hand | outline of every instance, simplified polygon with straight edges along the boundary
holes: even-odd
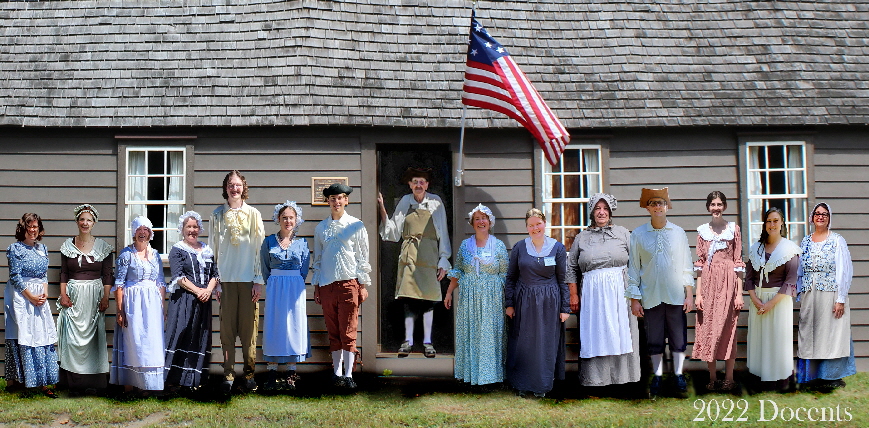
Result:
[[[693,296],[689,295],[690,296],[687,296],[684,302],[683,307],[685,313],[689,313],[695,309]]]
[[[369,294],[367,289],[365,288],[360,288],[359,293],[359,304],[363,303],[368,298]]]
[[[569,318],[569,314],[567,313],[560,313],[560,320],[563,324]]]
[[[751,299],[752,301],[753,306],[759,311],[762,308],[763,304],[759,299]]]
[[[452,293],[447,293],[443,301],[443,303],[446,309],[451,309],[452,299]]]
[[[254,283],[252,287],[252,300],[253,302],[257,302],[260,298],[262,288],[261,284]]]
[[[46,299],[46,295],[44,294],[36,295],[32,295],[32,294],[28,296],[27,297],[31,304],[38,307],[42,306],[45,303]]]
[[[118,311],[116,315],[116,319],[117,323],[120,327],[126,328],[127,326],[127,321],[125,315],[123,311]]]
[[[100,301],[98,307],[98,311],[101,312],[105,312],[107,309],[109,305],[109,300],[108,295],[104,295]]]
[[[573,313],[579,311],[580,301],[578,294],[574,293],[571,293],[569,299],[570,309]]]
[[[757,311],[758,315],[763,315],[768,312],[769,309],[772,309],[769,307],[767,307],[767,303],[761,303]]]
[[[199,301],[203,302],[208,302],[210,299],[212,293],[210,289],[204,288],[206,289],[199,289],[196,296]]]
[[[440,281],[445,277],[447,272],[442,268],[438,268],[437,280]]]
[[[221,300],[221,292],[219,291],[215,291],[214,294],[218,302],[219,304]]]
[[[61,306],[68,308],[73,306],[73,303],[67,294],[62,294],[59,299],[59,302]],[[104,311],[105,309],[101,310]]]
[[[835,319],[839,319],[843,316],[844,312],[844,303],[835,303],[834,305],[833,312]]]
[[[703,301],[701,295],[698,294],[696,297],[695,303],[697,311],[703,311],[702,304]]]
[[[320,304],[322,305],[320,297],[320,286],[318,285],[314,285],[314,297],[315,303]]]
[[[505,312],[508,317],[512,319],[514,315],[514,307],[507,307],[505,311]]]
[[[385,209],[385,207],[383,197],[381,192],[378,192],[377,201],[379,209],[380,208]]]
[[[742,310],[744,306],[744,302],[742,294],[738,294],[735,299],[734,302],[734,308],[737,312]]]
[[[637,317],[644,317],[644,313],[643,308],[639,300],[635,299],[631,299],[631,310],[633,315]]]

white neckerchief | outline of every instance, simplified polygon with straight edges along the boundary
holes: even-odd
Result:
[[[476,237],[472,236],[464,241],[467,250],[473,257],[473,264],[477,274],[479,274],[480,264],[487,265],[492,264],[495,258],[495,245],[496,239],[491,235],[489,235],[485,244],[483,253],[487,256],[481,256],[478,254],[476,242]]]
[[[83,257],[88,263],[92,264],[98,261],[101,261],[115,249],[103,240],[96,238],[91,250],[88,254],[84,254],[73,242],[73,238],[69,238],[61,245],[60,252],[69,258],[77,258],[79,267],[81,267]]]
[[[765,255],[765,250],[762,242],[757,242],[753,244],[749,252],[749,259],[755,270],[759,272],[763,281],[767,281],[769,273],[787,262],[796,255],[800,255],[801,251],[799,246],[786,238],[783,237],[771,254],[768,261],[764,261]]]
[[[709,224],[705,223],[699,226],[697,230],[701,238],[710,242],[710,243],[707,255],[707,266],[711,266],[714,253],[719,250],[727,248],[727,241],[734,239],[735,235],[735,223],[731,222],[728,222],[724,230],[719,234],[715,234]]]
[[[194,273],[199,275],[200,278],[199,283],[207,287],[206,276],[206,258],[213,259],[213,253],[210,247],[200,241],[199,242],[202,251],[198,251],[182,240],[173,245],[173,246],[189,253],[197,260],[199,267],[199,271]],[[191,268],[193,268],[192,263],[191,259]]]
[[[526,250],[528,255],[534,257],[547,257],[558,240],[547,236],[544,239],[544,243],[540,253],[537,252],[535,247],[532,241],[531,237],[525,238]]]

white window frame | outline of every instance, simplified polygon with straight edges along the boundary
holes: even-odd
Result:
[[[161,205],[165,206],[176,205],[187,206],[187,182],[188,178],[187,163],[187,148],[182,145],[177,146],[129,146],[125,147],[124,183],[124,246],[132,243],[132,231],[130,227],[132,213],[131,205]],[[147,178],[162,178],[164,182],[164,188],[168,191],[170,178],[181,178],[180,190],[183,198],[177,199],[155,199],[135,200],[131,199],[131,178],[145,178],[147,188]],[[154,227],[154,232],[163,231],[163,257],[167,254],[174,243],[180,238],[176,236],[170,240],[170,235],[177,232],[177,218],[168,218],[168,210],[164,208],[162,221],[163,227]],[[158,174],[148,174],[149,152],[164,152],[164,173]],[[145,152],[144,174],[130,174],[131,152]],[[169,152],[180,152],[182,169],[181,174],[170,174],[169,169]],[[159,224],[155,219],[149,219],[155,224]],[[182,212],[186,211],[185,207]]]
[[[808,216],[808,194],[809,188],[808,147],[805,141],[753,141],[745,143],[745,157],[746,161],[745,170],[746,193],[748,201],[747,211],[748,237],[747,242],[752,243],[759,239],[762,228],[762,218],[753,219],[751,207],[752,201],[762,200],[761,214],[769,208],[769,200],[787,200],[791,199],[802,200],[804,216]],[[770,168],[768,156],[764,163],[765,168],[751,168],[752,147],[760,147],[767,148],[773,146],[800,146],[802,167],[790,167],[786,165],[782,168]],[[802,173],[802,179],[801,184],[803,192],[796,192],[789,188],[789,179],[785,179],[785,193],[775,194],[752,194],[752,182],[754,173],[766,174],[767,191],[769,191],[769,172],[783,172],[787,178],[788,173]],[[795,218],[785,203],[785,220],[788,230],[788,238],[798,243],[807,232],[808,228],[807,218],[799,219]],[[767,150],[763,150],[765,157]]]
[[[579,181],[579,197],[563,198],[552,196],[552,180],[556,179],[561,180],[560,189],[565,190],[564,182],[567,177],[597,176],[597,189],[595,193],[603,191],[603,149],[602,145],[586,144],[570,144],[565,147],[565,151],[574,150],[580,150],[580,159],[579,172],[563,172],[563,163],[561,159],[556,167],[549,164],[545,157],[540,156],[540,170],[542,174],[542,201],[543,211],[547,218],[547,225],[546,236],[552,236],[554,230],[560,230],[561,242],[566,243],[566,230],[577,229],[583,230],[589,226],[589,220],[587,216],[579,215],[579,225],[554,225],[550,221],[553,217],[553,204],[561,204],[561,219],[565,218],[565,203],[587,204],[591,195],[584,187],[582,180]],[[598,151],[597,171],[590,172],[585,170],[582,154],[582,150],[594,150]]]

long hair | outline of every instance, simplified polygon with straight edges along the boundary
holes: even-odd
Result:
[[[245,177],[237,170],[231,170],[225,177],[223,181],[222,195],[224,200],[228,199],[227,185],[230,179],[233,175],[238,177],[242,181],[243,185],[243,191],[241,195],[241,200],[247,200],[249,195],[249,191],[247,183]]]
[[[764,244],[768,241],[769,235],[765,228],[765,224],[770,214],[774,213],[778,213],[782,219],[781,237],[787,238],[787,228],[784,215],[781,209],[777,207],[770,207],[764,214],[762,218],[763,222],[761,235],[758,241],[759,243]],[[762,246],[760,246],[760,251],[764,251]]]
[[[25,213],[19,221],[16,227],[15,238],[19,241],[24,241],[26,236],[27,225],[34,220],[38,222],[39,232],[37,237],[37,241],[41,241],[42,238],[45,234],[45,230],[42,222],[40,216],[34,213]]]

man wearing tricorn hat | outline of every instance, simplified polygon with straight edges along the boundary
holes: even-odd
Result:
[[[395,297],[403,300],[405,316],[405,339],[398,351],[398,357],[406,357],[413,347],[415,318],[422,312],[424,336],[423,340],[424,356],[431,358],[435,357],[436,353],[431,340],[434,304],[442,300],[440,281],[452,267],[448,260],[451,254],[451,249],[447,227],[446,213],[443,202],[439,196],[427,192],[431,178],[431,170],[410,167],[404,174],[402,181],[408,183],[412,193],[402,197],[395,209],[393,217],[389,218],[385,208],[382,195],[378,193],[378,203],[382,222],[380,226],[380,235],[383,240],[395,242],[402,241],[398,269]]]
[[[650,189],[642,188],[640,203],[650,214],[650,223],[639,226],[631,234],[629,254],[627,297],[631,299],[631,307],[634,315],[645,319],[648,352],[652,361],[654,376],[650,385],[650,395],[659,395],[662,381],[664,344],[667,337],[672,355],[674,372],[678,390],[683,393],[687,391],[687,383],[682,373],[687,339],[687,322],[685,314],[693,309],[693,267],[687,236],[683,229],[666,220],[667,209],[672,208],[667,188]]]
[[[355,358],[359,305],[369,296],[365,286],[371,283],[369,276],[370,271],[368,237],[364,224],[358,219],[344,212],[353,189],[343,183],[335,183],[323,190],[323,194],[329,205],[331,215],[317,225],[314,234],[314,251],[312,267],[313,275],[311,282],[315,291],[315,301],[322,306],[329,339],[329,348],[333,362],[335,386],[356,389],[356,384],[352,377]]]

